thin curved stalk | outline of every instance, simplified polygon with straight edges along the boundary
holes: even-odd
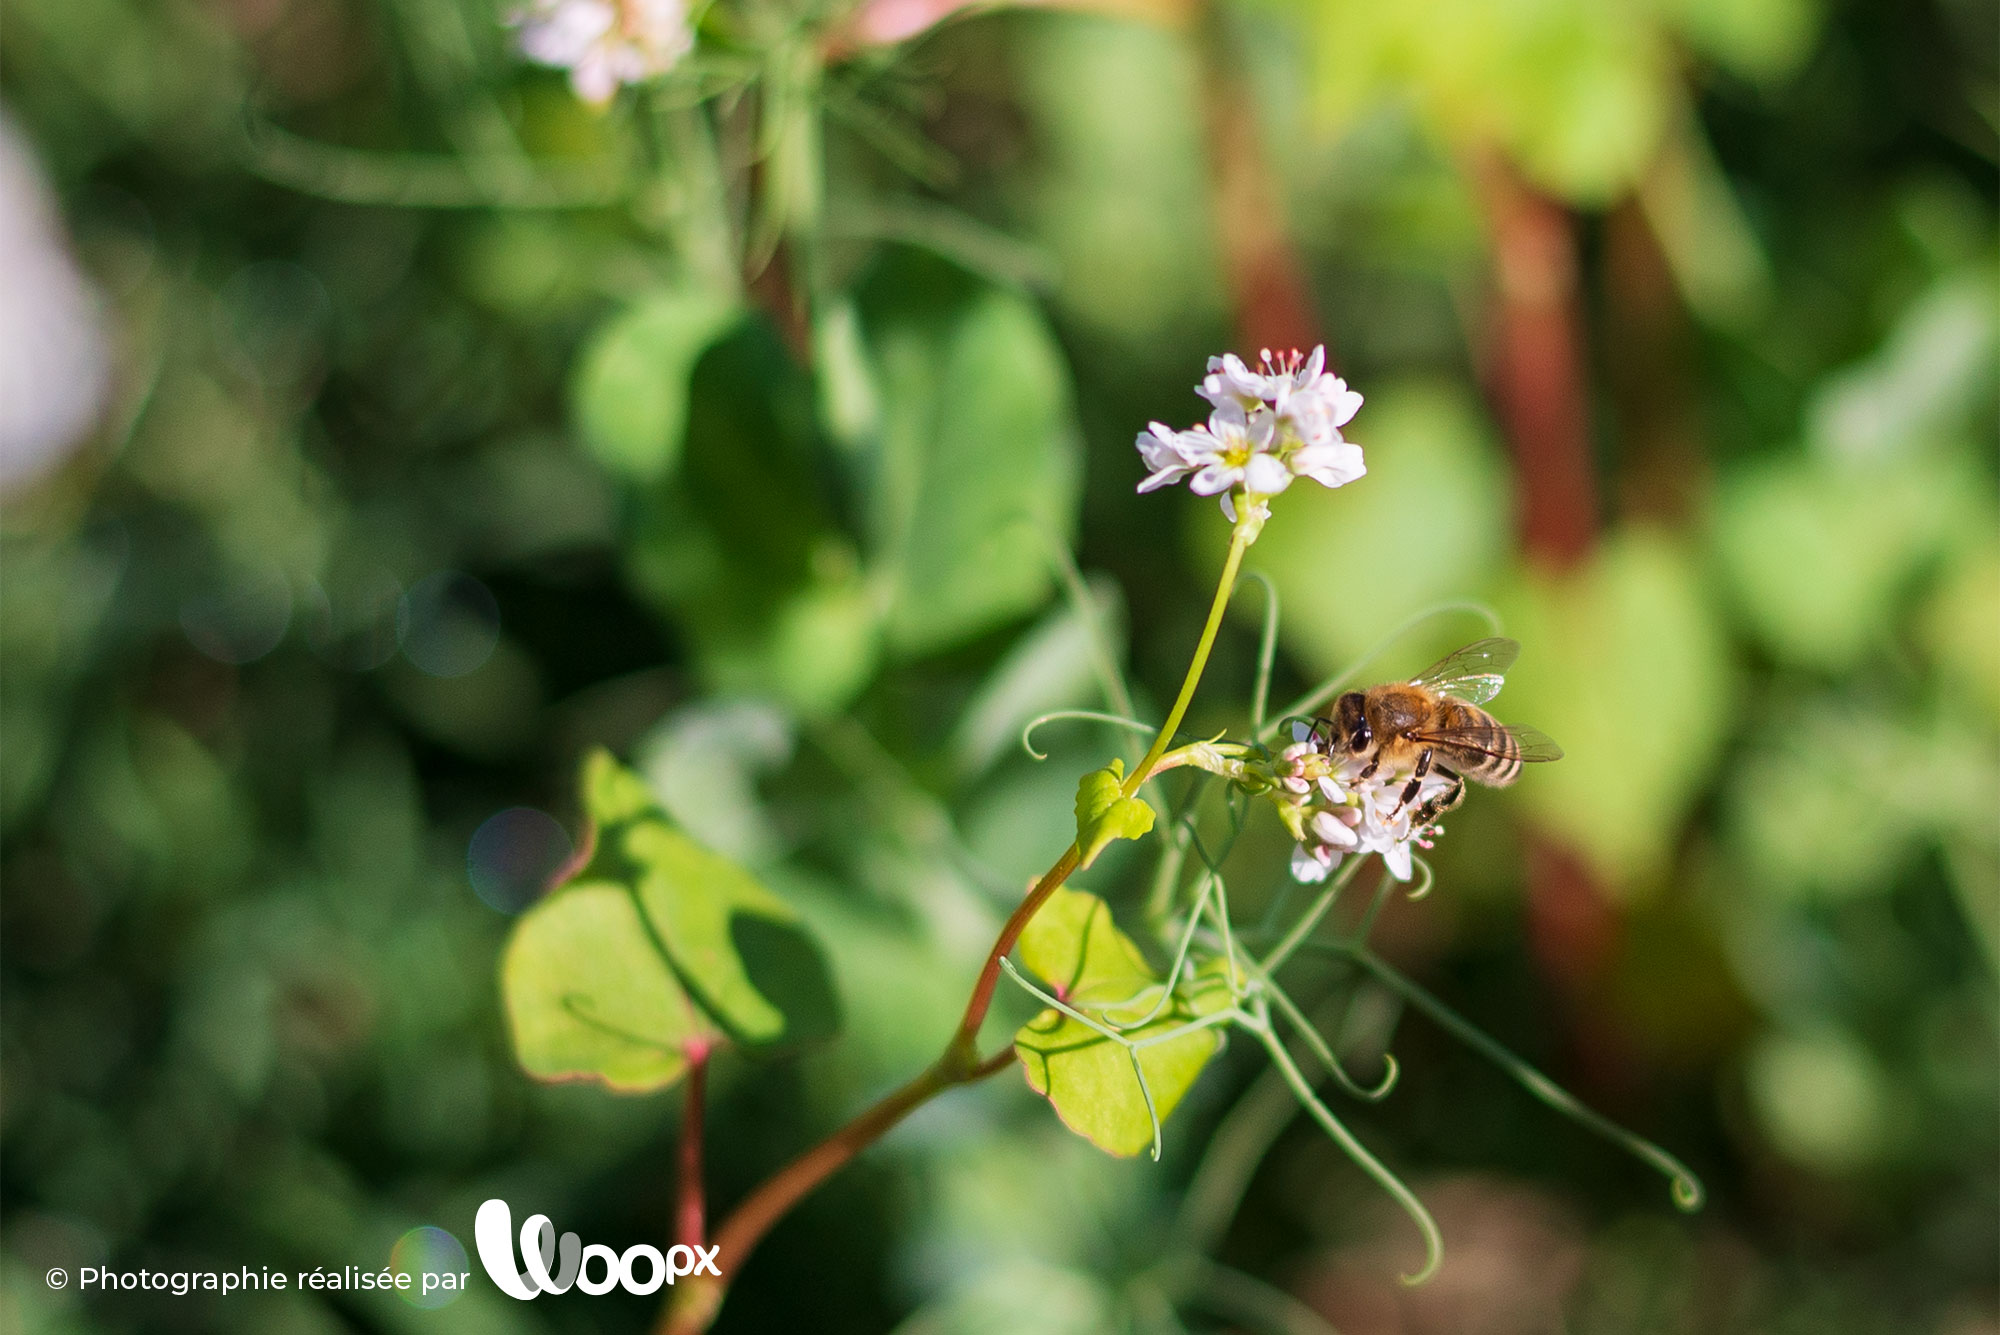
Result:
[[[1355,877],[1365,858],[1351,858],[1333,877],[1314,902],[1261,963],[1264,973],[1274,975],[1318,925],[1343,890]]]
[[[1303,1107],[1358,1165],[1402,1206],[1422,1234],[1426,1254],[1424,1264],[1414,1273],[1402,1277],[1402,1282],[1413,1287],[1430,1280],[1442,1262],[1442,1237],[1435,1220],[1410,1188],[1366,1149],[1317,1096],[1269,1026],[1248,1026],[1255,1032]]]
[[[1265,613],[1261,630],[1251,704],[1252,733],[1261,732],[1264,726],[1270,682],[1274,666],[1280,615],[1279,597],[1275,584],[1261,572],[1251,570],[1245,577],[1256,580],[1266,593]]]
[[[1266,974],[1259,972],[1257,976],[1265,983],[1267,993],[1314,1056],[1342,1088],[1353,1097],[1370,1102],[1378,1102],[1389,1094],[1399,1079],[1400,1067],[1392,1053],[1383,1053],[1384,1074],[1375,1086],[1363,1086],[1348,1074],[1324,1038],[1282,988]]]
[[[1062,720],[1078,720],[1099,722],[1121,727],[1142,734],[1150,734],[1153,730],[1151,726],[1133,718],[1107,712],[1079,709],[1061,709],[1047,712],[1029,721],[1022,729],[1021,744],[1029,756],[1037,761],[1047,760],[1047,753],[1036,750],[1032,742],[1032,734],[1045,723]]]
[[[1356,945],[1346,952],[1385,985],[1505,1071],[1536,1100],[1652,1166],[1669,1179],[1671,1195],[1677,1207],[1690,1212],[1701,1208],[1706,1193],[1698,1177],[1681,1161],[1661,1147],[1597,1113],[1439,999],[1365,947]]]

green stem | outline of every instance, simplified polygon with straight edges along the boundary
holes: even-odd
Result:
[[[1215,640],[1245,552],[1251,540],[1252,531],[1248,524],[1239,522],[1234,532],[1222,574],[1200,639],[1176,701],[1145,757],[1126,779],[1121,790],[1124,796],[1130,797],[1150,773],[1154,764],[1161,758],[1181,724],[1202,675]],[[1239,502],[1239,512],[1249,519],[1252,506]]]

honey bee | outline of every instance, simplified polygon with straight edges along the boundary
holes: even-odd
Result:
[[[1387,683],[1336,697],[1329,715],[1313,719],[1308,739],[1334,763],[1367,758],[1355,777],[1363,780],[1409,774],[1394,812],[1398,813],[1417,798],[1426,776],[1434,772],[1451,782],[1412,814],[1412,828],[1422,827],[1462,802],[1466,780],[1497,787],[1513,784],[1525,763],[1561,759],[1562,749],[1536,729],[1502,724],[1480,707],[1500,693],[1505,671],[1519,654],[1519,643],[1496,636],[1466,645],[1407,682]]]

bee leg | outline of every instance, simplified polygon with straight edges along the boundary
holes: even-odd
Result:
[[[1432,748],[1425,747],[1419,754],[1412,776],[1403,789],[1392,819],[1417,797],[1422,785],[1422,781],[1429,771],[1433,755]]]
[[[1412,829],[1419,829],[1431,823],[1446,812],[1455,808],[1462,802],[1465,792],[1465,783],[1462,776],[1440,765],[1437,772],[1451,780],[1451,786],[1423,805],[1412,818]]]

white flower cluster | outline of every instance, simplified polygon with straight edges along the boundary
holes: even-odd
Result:
[[[1276,769],[1279,780],[1278,798],[1287,824],[1299,841],[1292,854],[1291,869],[1296,880],[1307,883],[1323,882],[1347,855],[1380,854],[1394,878],[1407,882],[1412,878],[1413,847],[1428,849],[1439,829],[1434,825],[1413,826],[1413,817],[1430,800],[1450,787],[1453,781],[1433,772],[1425,776],[1416,795],[1405,804],[1402,796],[1410,774],[1380,772],[1362,779],[1363,759],[1350,757],[1332,760],[1302,736],[1280,754]]]
[[[621,85],[637,83],[667,72],[692,48],[694,39],[682,0],[531,0],[527,6],[511,15],[508,22],[519,29],[521,52],[537,63],[569,70],[571,86],[579,98],[594,105],[608,102]]]
[[[1316,347],[1308,356],[1292,351],[1274,360],[1268,349],[1255,370],[1233,354],[1212,358],[1197,392],[1213,406],[1207,423],[1181,432],[1155,421],[1135,442],[1150,473],[1137,489],[1143,493],[1189,478],[1189,489],[1200,495],[1220,495],[1222,508],[1232,522],[1238,519],[1234,496],[1240,492],[1259,518],[1268,513],[1264,499],[1284,491],[1295,477],[1307,477],[1331,489],[1355,480],[1366,472],[1361,447],[1345,440],[1340,430],[1352,420],[1364,401],[1343,379],[1325,370],[1324,347]]]

